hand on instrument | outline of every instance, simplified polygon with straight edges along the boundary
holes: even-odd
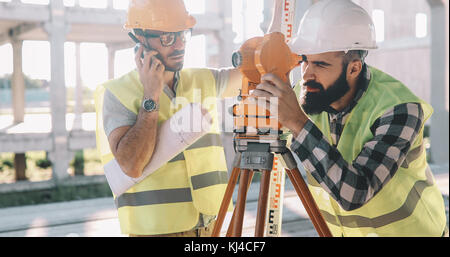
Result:
[[[295,137],[299,133],[308,119],[308,118],[299,105],[296,95],[291,86],[280,79],[280,78],[273,74],[266,74],[261,77],[261,82],[252,93],[250,96],[258,99],[257,104],[269,109],[272,115],[278,118],[278,121],[285,127],[291,130]]]
[[[159,53],[153,50],[148,52],[144,52],[144,57],[142,60],[141,56],[144,49],[142,45],[141,46],[136,53],[135,60],[141,83],[143,84],[144,88],[144,96],[149,97],[155,100],[158,99],[164,85],[164,77],[165,65],[155,56]]]

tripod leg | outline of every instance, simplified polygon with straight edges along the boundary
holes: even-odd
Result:
[[[229,225],[234,227],[232,227],[232,236],[235,237],[241,237],[242,231],[243,221],[245,209],[246,200],[249,177],[250,170],[246,169],[242,169],[241,172],[238,193],[235,210],[236,214],[233,223]]]
[[[236,213],[236,209],[234,209],[231,221],[227,231],[226,237],[232,237],[230,236],[234,233],[233,230],[233,226],[230,224],[234,224],[235,217]],[[250,171],[248,183],[247,190],[247,194],[249,189],[253,178],[254,172],[252,171]]]
[[[233,194],[234,189],[236,185],[238,177],[240,171],[239,164],[241,158],[241,154],[239,153],[235,158],[232,173],[229,180],[219,211],[214,229],[213,228],[212,237],[216,237],[220,236],[220,232],[229,204]]]
[[[232,218],[229,225],[226,235],[226,237],[230,237],[232,236],[234,232],[233,231],[233,227],[232,223],[233,225],[235,221],[236,209],[236,207],[233,212]]]
[[[255,232],[255,237],[264,237],[265,220],[267,208],[267,204],[270,179],[270,170],[263,170],[261,179],[260,184],[260,188],[258,204],[257,213]]]
[[[316,230],[321,237],[333,237],[320,211],[311,194],[298,169],[297,164],[291,152],[288,150],[282,154],[283,159],[287,168],[286,171],[296,191]]]
[[[320,237],[332,237],[332,235],[312,196],[297,167],[291,170],[285,169],[290,179],[293,184],[296,191],[302,202],[314,226]]]

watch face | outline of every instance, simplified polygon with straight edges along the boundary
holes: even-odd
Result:
[[[147,111],[152,111],[156,109],[156,104],[153,100],[149,99],[145,99],[147,100],[144,100],[143,104],[143,108]]]

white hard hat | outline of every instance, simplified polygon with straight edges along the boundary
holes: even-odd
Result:
[[[362,50],[377,49],[376,42],[375,29],[371,18],[364,9],[349,0],[321,0],[314,4],[307,10],[300,23],[297,34],[290,44],[291,50],[298,54],[314,54],[337,51]]]

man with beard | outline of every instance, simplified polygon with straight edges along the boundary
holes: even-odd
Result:
[[[136,69],[117,79],[111,80],[99,86],[96,91],[97,129],[97,144],[104,167],[113,167],[115,172],[123,172],[130,177],[138,178],[151,158],[155,148],[158,124],[167,120],[187,103],[199,102],[212,118],[211,130],[191,146],[120,196],[115,198],[122,233],[132,236],[210,236],[228,180],[225,156],[220,136],[216,101],[208,101],[205,106],[204,101],[236,92],[241,85],[240,71],[228,69],[217,70],[211,69],[183,69],[185,45],[196,22],[194,17],[188,14],[182,0],[131,0],[125,28],[133,30],[135,39],[140,45],[135,55]],[[120,167],[109,165],[116,162]]]
[[[291,131],[293,138],[291,150],[298,155],[307,173],[309,188],[333,236],[442,236],[448,233],[443,199],[426,160],[426,154],[423,144],[423,129],[426,121],[431,115],[433,107],[416,96],[402,83],[383,72],[367,65],[364,60],[369,50],[376,48],[374,27],[370,17],[362,8],[348,0],[322,0],[310,7],[301,21],[297,36],[291,45],[293,51],[306,57],[302,65],[302,79],[295,88],[297,92],[301,89],[299,105],[297,96],[290,86],[271,73],[262,76],[262,82],[253,93],[253,97],[267,99],[267,107],[277,111],[279,122]],[[277,97],[278,101],[270,103],[270,97]]]

